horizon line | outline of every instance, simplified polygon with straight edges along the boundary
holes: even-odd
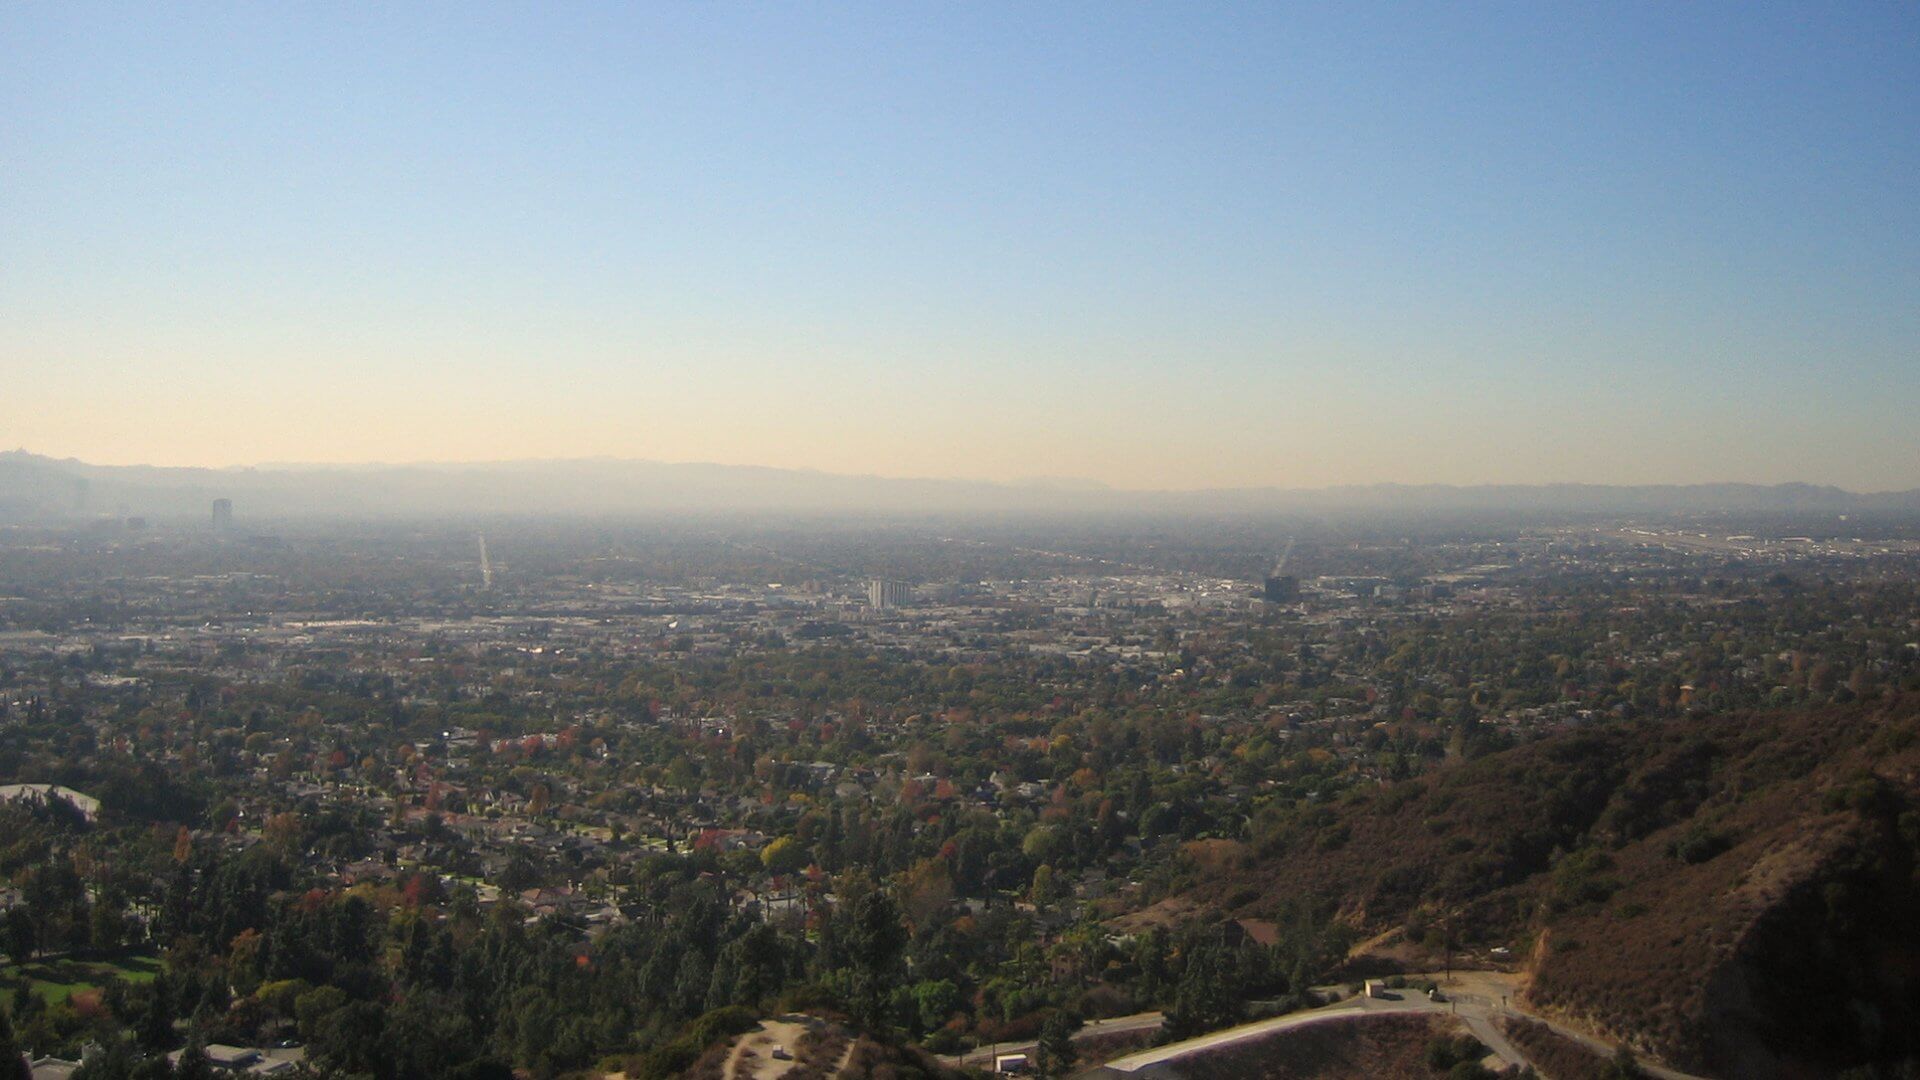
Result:
[[[1086,476],[1038,476],[1002,480],[957,476],[892,475],[875,472],[842,472],[808,466],[597,455],[522,458],[378,460],[343,462],[307,461],[272,461],[226,465],[99,462],[74,456],[58,457],[19,447],[0,453],[0,458],[21,457],[101,469],[155,469],[219,473],[431,469],[475,469],[520,466],[597,464],[662,466],[672,468],[711,468],[798,474],[827,478],[886,482],[964,485],[1025,491],[1057,489],[1063,493],[1147,496],[1268,492],[1321,493],[1388,488],[1457,490],[1583,488],[1610,489],[1672,489],[1729,487],[1762,489],[1809,488],[1862,497],[1920,494],[1920,485],[1859,491],[1840,484],[1806,480],[1758,481],[1734,480],[1669,480],[1646,482],[1571,480],[1469,482],[1377,480],[1315,486],[1289,486],[1281,483],[1183,488],[1121,487]]]

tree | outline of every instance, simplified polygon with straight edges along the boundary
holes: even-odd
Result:
[[[900,905],[906,920],[915,934],[923,934],[940,923],[952,901],[953,891],[951,876],[944,859],[932,858],[920,861],[903,876],[900,886]]]
[[[37,951],[38,943],[37,928],[30,912],[25,904],[20,904],[6,914],[4,928],[8,953],[16,964],[29,963]]]
[[[897,906],[885,892],[868,885],[849,905],[844,939],[849,980],[849,1009],[857,1021],[871,1030],[884,1030],[886,1006],[899,968],[906,941]]]
[[[729,1004],[753,1004],[776,993],[786,981],[790,960],[788,945],[777,930],[764,923],[758,923],[723,948],[716,963],[708,1003],[713,1009]]]
[[[124,942],[126,927],[126,917],[120,906],[103,900],[93,906],[90,915],[90,936],[94,950],[111,952],[119,948]]]
[[[1067,839],[1059,828],[1051,825],[1037,825],[1027,834],[1022,843],[1022,851],[1038,863],[1052,863],[1067,848]]]
[[[1077,1051],[1072,1042],[1072,1036],[1082,1026],[1079,1018],[1065,1011],[1056,1010],[1048,1018],[1042,1027],[1036,1048],[1042,1075],[1049,1076],[1065,1075],[1077,1060]]]
[[[760,858],[765,868],[773,873],[785,875],[792,874],[804,869],[812,860],[810,851],[790,837],[779,837],[761,849]]]
[[[520,892],[539,883],[540,873],[530,856],[522,849],[517,848],[509,855],[507,863],[498,876],[498,885],[509,892]]]
[[[410,995],[389,1013],[383,1040],[394,1060],[391,1070],[395,1075],[408,1078],[437,1076],[450,1065],[469,1057],[479,1043],[470,1020],[453,1002],[434,994],[417,992]]]
[[[1433,1072],[1446,1074],[1450,1080],[1481,1080],[1492,1075],[1478,1063],[1488,1052],[1487,1048],[1471,1035],[1463,1034],[1457,1037],[1440,1036],[1429,1043],[1426,1053],[1426,1063]]]
[[[148,1055],[140,1060],[134,1067],[131,1074],[131,1080],[174,1080],[175,1072],[165,1055]]]
[[[322,1023],[335,1012],[344,1007],[350,1000],[344,991],[332,986],[322,986],[298,995],[295,1001],[294,1009],[299,1031],[304,1038],[310,1041],[318,1037]]]
[[[1229,1026],[1239,1021],[1242,1007],[1241,982],[1239,965],[1229,949],[1218,941],[1203,941],[1189,947],[1175,991],[1173,1004],[1166,1014],[1167,1027],[1182,1038]]]
[[[1041,864],[1034,872],[1029,892],[1031,901],[1038,906],[1052,903],[1059,895],[1053,868],[1047,864]]]
[[[258,931],[249,928],[234,937],[231,942],[227,966],[230,981],[239,995],[250,995],[260,984],[259,963],[263,940]]]
[[[1624,1042],[1616,1050],[1604,1074],[1610,1080],[1637,1080],[1645,1075],[1639,1066],[1632,1050]]]
[[[174,1071],[175,1080],[213,1080],[212,1068],[201,1039],[196,1035],[182,1052]]]
[[[28,1080],[30,1073],[26,1060],[18,1043],[17,1036],[10,1016],[5,1009],[0,1009],[0,1080]]]
[[[317,1025],[317,1046],[322,1064],[343,1073],[364,1073],[382,1077],[391,1075],[393,1063],[387,1047],[385,1010],[374,1002],[354,1001],[328,1014]]]
[[[960,1005],[960,993],[955,983],[947,979],[934,980],[924,980],[914,985],[911,992],[919,1031],[930,1031],[940,1027]]]
[[[143,1049],[150,1053],[163,1052],[171,1048],[175,1037],[171,987],[167,975],[163,974],[151,983],[151,991],[137,1021],[135,1034]]]

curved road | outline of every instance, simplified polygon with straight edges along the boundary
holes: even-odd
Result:
[[[1615,1052],[1615,1046],[1510,1004],[1515,980],[1495,973],[1459,972],[1452,988],[1444,988],[1447,1000],[1431,1001],[1414,989],[1392,990],[1386,998],[1351,997],[1333,1004],[1235,1027],[1123,1057],[1077,1075],[1104,1077],[1176,1077],[1176,1062],[1186,1056],[1312,1024],[1343,1021],[1396,1012],[1442,1013],[1458,1017],[1489,1050],[1511,1065],[1532,1065],[1507,1038],[1497,1022],[1500,1016],[1513,1016],[1537,1021],[1606,1057]],[[1130,1031],[1157,1030],[1164,1020],[1161,1013],[1143,1013],[1090,1023],[1074,1034],[1074,1042]],[[1000,1044],[944,1059],[948,1064],[991,1068],[994,1054],[1031,1053],[1034,1042]],[[1665,1080],[1707,1080],[1644,1060],[1639,1065],[1646,1074]],[[1413,976],[1409,981],[1422,981],[1427,977]]]

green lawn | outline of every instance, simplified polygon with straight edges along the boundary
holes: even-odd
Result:
[[[150,982],[161,970],[161,961],[152,955],[130,955],[110,960],[79,960],[59,959],[39,961],[25,965],[7,965],[0,968],[0,985],[11,990],[25,983],[50,1004],[65,1001],[76,993],[97,987],[116,975],[128,983]]]

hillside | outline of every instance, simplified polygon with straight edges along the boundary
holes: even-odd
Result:
[[[1182,1058],[1175,1071],[1185,1080],[1363,1080],[1376,1077],[1437,1075],[1440,1071],[1428,1067],[1429,1053],[1438,1041],[1462,1039],[1464,1026],[1432,1015],[1382,1016],[1352,1023],[1310,1025],[1262,1039]],[[1464,1044],[1479,1047],[1468,1035]]]
[[[1333,908],[1363,936],[1390,943],[1451,941],[1469,956],[1505,944],[1525,963],[1531,1007],[1636,1044],[1684,1068],[1729,1076],[1825,1075],[1864,1062],[1900,1062],[1920,1050],[1920,891],[1915,888],[1915,853],[1920,844],[1920,701],[1906,699],[1843,710],[1620,725],[1556,736],[1344,801],[1261,820],[1252,863],[1170,904],[1179,909],[1257,918],[1302,894]]]

